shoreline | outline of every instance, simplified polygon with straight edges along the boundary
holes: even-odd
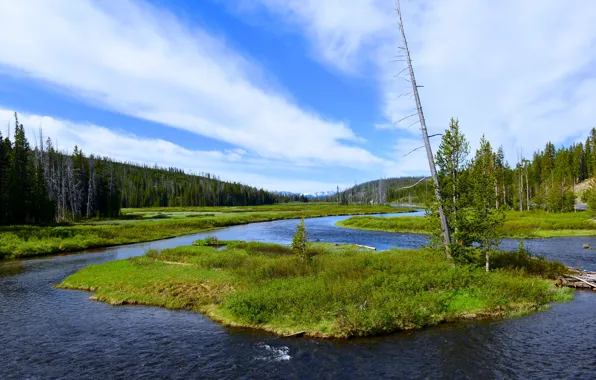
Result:
[[[516,212],[508,212],[506,220],[499,237],[505,239],[544,239],[560,237],[591,237],[596,236],[596,224],[593,219],[586,218],[576,213],[559,214],[530,212],[529,214],[516,214]],[[355,216],[335,223],[338,227],[358,230],[386,232],[391,233],[403,233],[425,235],[429,235],[425,220],[421,217],[381,218],[362,216]],[[579,228],[543,228],[540,224],[553,224],[561,220],[563,225],[577,224]],[[535,218],[529,223],[525,221],[526,217]],[[564,219],[570,218],[571,222]]]
[[[118,224],[77,224],[65,227],[13,226],[7,226],[3,232],[20,240],[16,248],[2,248],[11,250],[10,254],[0,254],[0,263],[8,261],[60,255],[65,255],[81,253],[96,249],[103,249],[120,246],[151,242],[211,231],[233,226],[284,220],[307,218],[317,218],[335,216],[358,216],[376,214],[409,213],[417,210],[386,207],[374,209],[370,211],[363,207],[356,207],[353,212],[339,212],[335,211],[325,212],[325,205],[312,204],[306,211],[283,210],[281,205],[279,210],[250,211],[242,215],[237,216],[238,212],[222,213],[216,216],[193,218],[174,218],[133,222]],[[74,239],[73,247],[62,249],[65,239],[57,237],[46,237],[44,232],[53,229],[64,231],[73,231],[74,236],[67,239]],[[88,238],[97,241],[87,241],[76,238],[86,234],[92,235]],[[30,240],[41,247],[29,248]],[[114,236],[107,239],[97,237],[103,234]],[[151,233],[153,236],[137,237],[142,233]],[[129,229],[139,229],[139,234],[130,233]],[[18,235],[33,235],[26,238],[19,238]],[[177,230],[189,229],[180,233],[176,233]],[[36,233],[41,234],[42,238],[35,237]],[[80,244],[80,248],[75,247]]]
[[[186,246],[150,252],[146,255],[87,267],[65,279],[56,288],[94,292],[90,299],[114,305],[143,305],[198,312],[223,325],[260,330],[286,337],[298,335],[326,339],[387,335],[399,331],[412,331],[439,324],[468,320],[493,319],[497,320],[529,314],[549,307],[550,303],[572,300],[573,289],[556,287],[552,281],[518,271],[485,273],[482,268],[475,268],[472,273],[461,267],[453,267],[435,252],[428,250],[388,250],[382,254],[326,243],[315,247],[318,253],[312,264],[303,263],[285,246],[263,243],[229,242],[230,246],[222,251],[203,245]],[[384,280],[377,285],[368,282],[376,278]],[[412,274],[417,277],[415,284],[410,281]]]

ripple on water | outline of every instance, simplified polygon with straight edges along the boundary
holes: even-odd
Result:
[[[596,371],[596,292],[577,292],[575,301],[555,305],[545,312],[505,321],[468,322],[443,325],[411,333],[402,333],[379,338],[348,340],[282,339],[262,332],[224,327],[196,313],[137,306],[113,306],[88,300],[89,293],[55,289],[51,286],[85,266],[143,254],[149,248],[163,248],[189,244],[206,233],[173,239],[94,251],[89,253],[0,264],[0,379],[47,378],[79,379],[84,378],[282,378],[348,378],[367,379],[390,378],[583,378],[595,378]],[[414,248],[426,242],[425,236],[339,229],[333,224],[342,217],[307,219],[311,238],[326,241],[391,247]],[[582,243],[596,246],[596,238],[558,238],[528,241],[527,245],[533,252],[558,259],[569,265],[582,265],[587,269],[596,269],[596,254],[583,250]],[[223,239],[239,239],[290,243],[297,221],[289,220],[233,227],[211,233]],[[503,243],[515,249],[517,241],[509,240]]]

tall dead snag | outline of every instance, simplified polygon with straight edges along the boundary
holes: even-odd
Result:
[[[447,255],[450,260],[449,246],[451,241],[448,222],[443,208],[441,192],[432,151],[419,95],[407,41],[400,6],[400,0],[396,0],[396,9],[399,21],[399,28],[401,32],[403,40],[403,47],[401,47],[404,52],[410,76],[410,80],[412,87],[416,103],[417,111],[419,117],[420,127],[426,150],[429,166],[435,189],[435,193],[438,203],[438,209],[443,237],[444,243],[447,249]]]

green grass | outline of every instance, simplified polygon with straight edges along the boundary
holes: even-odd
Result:
[[[315,244],[310,247],[318,253],[311,262],[302,262],[288,247],[262,243],[229,242],[224,250],[202,245],[152,251],[145,256],[87,267],[65,279],[58,287],[94,291],[94,299],[115,304],[142,304],[200,312],[227,325],[250,327],[282,334],[304,331],[308,336],[325,337],[348,337],[387,334],[395,331],[415,329],[461,319],[516,316],[543,309],[551,302],[572,299],[572,290],[555,287],[547,281],[530,275],[523,270],[499,270],[486,274],[482,268],[470,266],[452,266],[440,253],[428,250],[391,250],[380,253],[358,250],[351,246],[336,246],[328,244]]]
[[[585,212],[559,213],[550,213],[542,211],[519,212],[507,210],[505,222],[500,231],[501,237],[520,238],[544,238],[562,236],[596,236],[596,223]],[[428,233],[429,227],[424,217],[399,217],[389,218],[367,217],[353,217],[337,223],[340,227],[368,230],[409,233]]]
[[[241,207],[216,207],[153,209],[125,209],[120,220],[95,221],[65,226],[20,226],[0,227],[0,258],[15,258],[76,251],[92,248],[151,241],[211,230],[228,226],[282,219],[336,215],[346,215],[370,213],[387,213],[411,211],[411,210],[380,206],[342,206],[335,204],[303,203],[299,204],[283,204],[267,206]],[[156,218],[156,214],[165,216]]]
[[[356,229],[382,231],[388,232],[417,233],[424,234],[428,233],[427,221],[425,217],[420,217],[410,216],[387,218],[382,217],[360,216],[353,217],[337,222],[336,224],[341,227]]]

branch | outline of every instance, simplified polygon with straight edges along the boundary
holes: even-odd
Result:
[[[414,149],[403,156],[404,157],[405,157],[410,154],[417,150],[425,147],[424,145],[422,146],[420,146]]]
[[[398,99],[403,96],[412,95],[413,93],[413,91],[405,93],[401,93],[397,98]]]
[[[396,124],[397,124],[404,120],[405,120],[411,117],[419,115],[416,113],[409,115],[393,123]]]
[[[440,133],[436,133],[438,134],[435,134],[428,136],[430,138],[438,136],[442,136],[442,134]]]
[[[408,129],[417,123],[421,122],[418,120],[408,126],[408,127],[405,128]]]
[[[410,188],[414,187],[423,181],[426,180],[430,179],[432,177],[425,177],[423,178],[413,185],[405,187],[398,188],[397,190],[409,189]]]

